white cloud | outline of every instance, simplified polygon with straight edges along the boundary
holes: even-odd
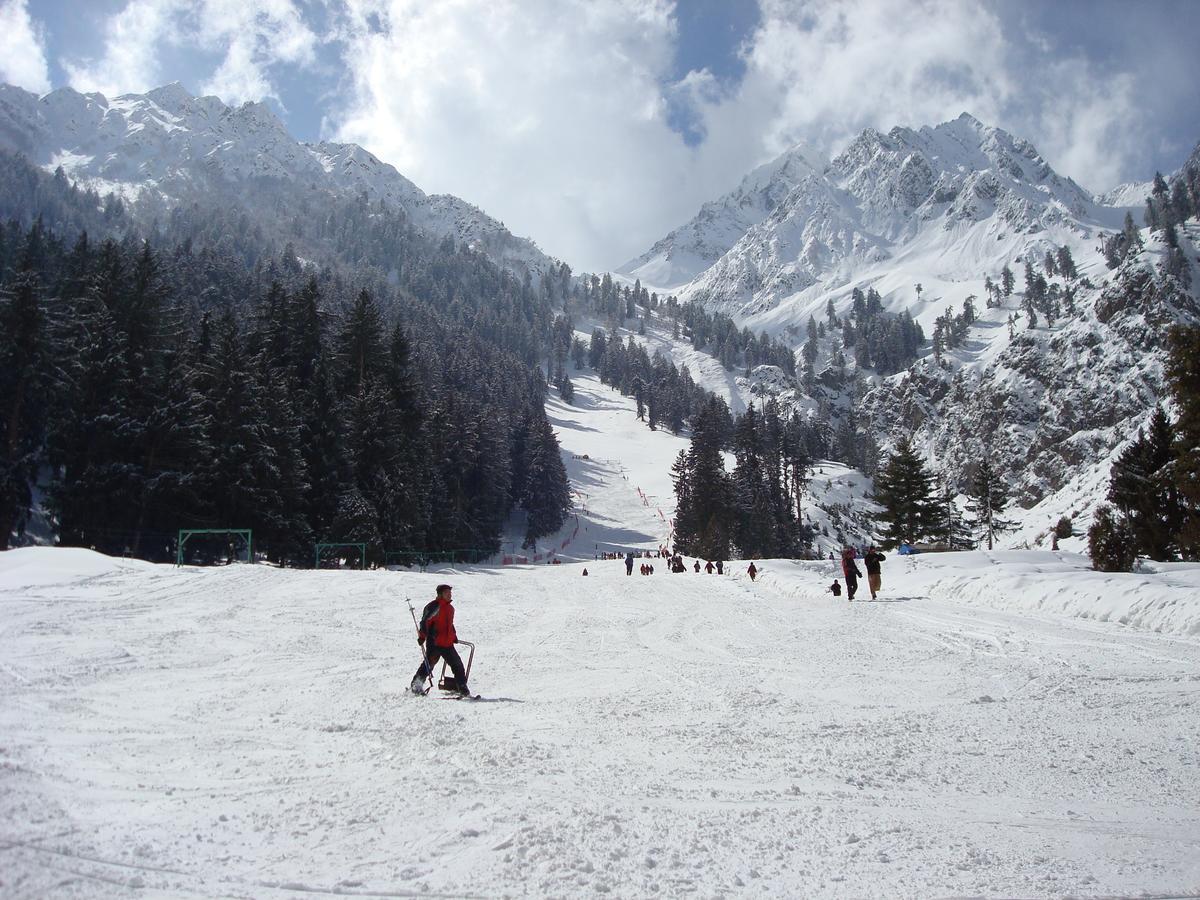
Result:
[[[0,5],[0,80],[36,93],[42,93],[51,89],[44,41],[34,26],[28,11],[26,0],[4,0]]]
[[[831,153],[868,125],[884,131],[897,124],[917,127],[950,119],[965,111],[1033,142],[1060,172],[1095,188],[1111,187],[1141,150],[1143,110],[1138,106],[1134,78],[1115,61],[1102,68],[1056,47],[1049,36],[1003,24],[980,0],[807,0],[764,0],[764,23],[747,58],[750,68],[744,91],[780,97],[778,111],[765,126],[774,147],[781,149],[801,138]]]
[[[105,54],[97,60],[65,61],[64,67],[71,85],[80,91],[99,91],[109,97],[128,92],[141,92],[157,86],[164,80],[161,75],[159,53],[172,31],[172,20],[181,6],[180,0],[132,0],[106,22],[104,37]]]
[[[801,138],[828,152],[849,141],[867,125],[885,130],[895,124],[935,124],[966,110],[991,123],[1015,88],[1004,66],[1006,42],[998,21],[977,3],[960,0],[926,0],[918,3],[889,0],[818,0],[802,3],[791,0],[765,0],[763,23],[749,52],[745,92],[761,92],[776,99],[778,110],[766,124],[775,146],[781,149]]]
[[[98,59],[64,64],[72,85],[82,90],[98,90],[111,96],[126,92],[141,92],[180,77],[170,69],[170,53],[185,48],[221,54],[221,61],[215,71],[198,88],[203,93],[215,93],[230,104],[278,96],[269,70],[278,63],[306,64],[312,60],[317,38],[305,21],[296,0],[141,0],[131,0],[106,22],[103,53]]]
[[[228,102],[240,102],[278,96],[267,73],[275,63],[307,64],[313,61],[317,37],[305,22],[300,10],[292,0],[205,0],[197,14],[199,41],[204,48],[215,50],[225,47],[227,52],[216,72],[201,87],[202,92],[216,94]]]
[[[672,64],[675,30],[670,5],[639,0],[601,0],[566,3],[555,0],[499,0],[487,4],[451,0],[435,3],[377,0],[351,3],[346,61],[353,79],[353,100],[344,114],[331,120],[328,127],[340,139],[362,143],[428,191],[454,193],[471,201],[577,266],[595,269],[619,264],[661,235],[664,224],[685,221],[716,180],[725,189],[763,153],[756,139],[742,132],[734,143],[717,136],[693,151],[667,125],[663,85]]]

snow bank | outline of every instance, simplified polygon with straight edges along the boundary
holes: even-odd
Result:
[[[1118,624],[1166,634],[1200,637],[1200,563],[1155,564],[1136,573],[1106,573],[1094,571],[1088,556],[1064,552],[1015,550],[1011,551],[973,551],[901,557],[890,553],[883,567],[884,598],[899,593],[1014,612],[1031,611]],[[822,566],[820,578],[808,574],[796,588],[804,592],[825,590],[835,569],[833,562]]]
[[[76,548],[26,547],[0,553],[0,590],[8,591],[28,587],[44,586],[107,576],[143,569],[154,569],[152,564],[139,560],[112,558],[88,549]]]

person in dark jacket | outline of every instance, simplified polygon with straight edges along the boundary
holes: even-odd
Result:
[[[853,601],[858,585],[858,580],[862,574],[855,562],[855,550],[849,546],[842,551],[841,561],[843,573],[846,583],[848,601]]]
[[[874,601],[881,587],[881,575],[880,564],[886,557],[872,545],[863,558],[867,573],[868,585]]]
[[[433,668],[440,659],[444,659],[453,672],[458,692],[466,697],[470,695],[465,668],[455,646],[457,636],[454,624],[454,608],[452,604],[452,586],[442,583],[436,587],[436,598],[425,607],[418,630],[418,644],[422,647],[425,658],[412,679],[411,688],[414,693],[424,693],[424,681],[431,676]]]
[[[753,561],[748,566],[747,573],[753,583],[755,581],[758,570]]]
[[[840,597],[842,592],[841,586],[838,580],[836,578],[832,584],[829,588],[829,591],[836,597]]]
[[[629,551],[626,556],[625,560],[625,564],[627,572],[627,576],[632,574],[633,567],[633,563],[634,555],[632,551]]]

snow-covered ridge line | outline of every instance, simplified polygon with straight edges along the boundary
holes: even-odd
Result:
[[[114,98],[62,88],[40,97],[11,85],[0,84],[0,144],[28,156],[34,163],[51,171],[61,166],[68,177],[81,184],[132,199],[148,193],[169,204],[183,202],[201,192],[216,191],[218,196],[237,197],[241,188],[268,183],[299,196],[316,190],[351,198],[362,195],[404,211],[417,226],[438,237],[453,236],[458,242],[472,245],[513,271],[540,273],[557,264],[528,239],[512,235],[504,225],[471,204],[451,195],[428,195],[392,167],[357,145],[323,142],[308,144],[296,141],[266,104],[254,102],[231,108],[215,96],[193,97],[178,82],[140,94],[125,94]]]
[[[948,282],[977,278],[1041,244],[1052,242],[1080,249],[1100,231],[1118,228],[1126,206],[1105,204],[1053,170],[1031,143],[965,114],[935,127],[896,127],[886,134],[868,128],[827,165],[796,147],[748,176],[736,190],[703,206],[695,218],[619,269],[652,289],[668,289],[730,314],[756,330],[765,326],[774,333],[806,319],[832,296],[840,304],[854,287],[877,286],[894,312],[911,302],[911,286],[918,282]],[[887,274],[903,272],[893,284],[878,284]]]

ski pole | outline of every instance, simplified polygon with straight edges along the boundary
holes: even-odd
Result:
[[[411,599],[406,596],[406,601],[412,617],[419,642],[427,674],[426,677],[429,681],[430,685],[426,692],[433,689],[432,667],[424,643],[420,643],[420,630],[415,615],[415,611],[411,603]]]

